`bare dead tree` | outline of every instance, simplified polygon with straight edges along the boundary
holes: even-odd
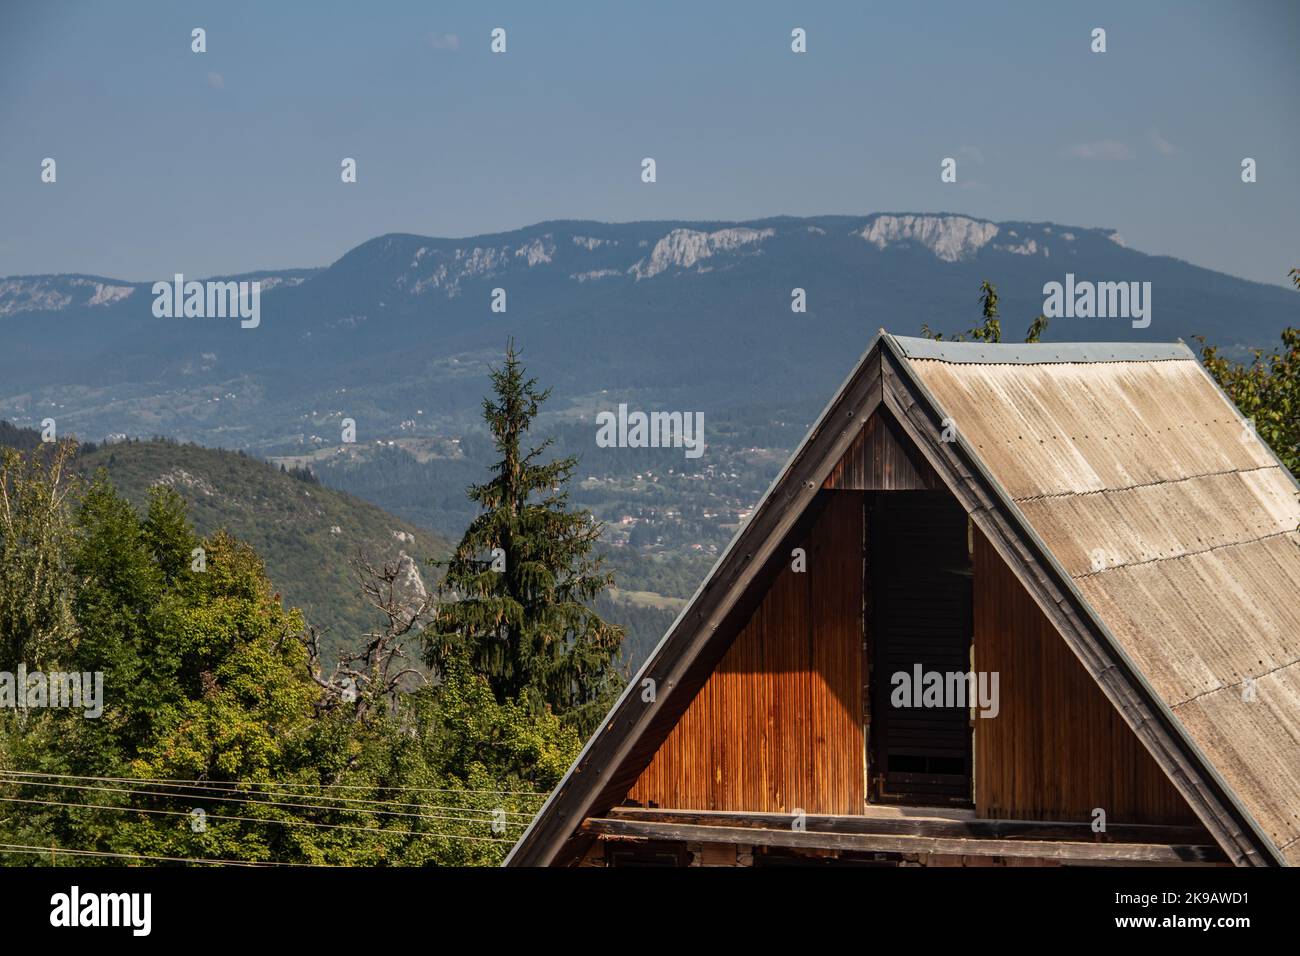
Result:
[[[376,564],[359,552],[351,564],[365,602],[378,612],[383,624],[364,635],[365,643],[359,651],[341,654],[327,676],[321,659],[320,642],[323,631],[311,625],[299,638],[307,649],[309,674],[323,692],[317,711],[327,712],[348,704],[355,704],[354,718],[365,722],[378,706],[395,713],[399,694],[408,681],[427,682],[425,672],[408,664],[405,644],[433,620],[438,602],[436,595],[426,591],[412,560],[404,554],[393,560]]]

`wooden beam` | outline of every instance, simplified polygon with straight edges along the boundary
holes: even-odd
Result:
[[[886,815],[869,813],[864,815],[805,815],[806,829],[825,833],[919,836],[942,838],[1015,839],[1025,840],[1090,842],[1100,844],[1117,843],[1214,845],[1213,836],[1202,827],[1135,824],[1110,824],[1104,833],[1093,833],[1090,821],[1051,821],[984,819],[972,815],[912,816],[895,813]],[[607,818],[631,821],[772,830],[788,829],[792,818],[790,814],[619,807],[609,810]]]
[[[1165,864],[1225,862],[1224,854],[1218,846],[1123,843],[1092,843],[1056,840],[1017,840],[933,837],[872,833],[842,833],[813,830],[765,829],[656,822],[618,818],[590,818],[582,825],[582,832],[597,837],[736,844],[852,852],[1027,858],[1065,862],[1114,862]]]

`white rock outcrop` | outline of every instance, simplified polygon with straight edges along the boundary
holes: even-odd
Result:
[[[656,243],[648,258],[641,259],[628,270],[639,280],[650,278],[672,268],[691,268],[703,260],[722,252],[732,251],[759,243],[775,234],[775,230],[771,228],[758,230],[746,227],[733,227],[709,233],[684,228],[674,229]]]
[[[860,233],[863,239],[883,249],[893,243],[904,241],[914,242],[924,246],[942,261],[953,262],[971,257],[998,235],[999,228],[996,224],[960,216],[898,215],[881,215],[874,218]]]

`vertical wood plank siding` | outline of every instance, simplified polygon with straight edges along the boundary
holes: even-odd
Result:
[[[760,605],[628,795],[630,801],[669,808],[715,810],[857,814],[863,809],[862,662],[861,643],[863,506],[860,493],[823,491],[827,506],[799,545],[807,551],[807,572],[794,573],[789,552],[776,555],[784,564]]]
[[[997,717],[975,719],[976,813],[982,818],[1089,820],[1095,807],[1103,808],[1110,823],[1197,824],[1195,815],[985,537],[974,532],[975,608],[974,654],[976,671],[999,672],[1000,711]]]
[[[828,489],[857,490],[916,490],[945,488],[943,483],[911,440],[904,437],[889,413],[878,411],[868,421],[849,449],[827,477],[822,487]]]

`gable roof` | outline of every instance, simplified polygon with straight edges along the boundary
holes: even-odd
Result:
[[[1300,562],[1300,503],[1293,478],[1242,419],[1184,345],[1152,358],[1014,366],[999,361],[928,357],[930,350],[901,342],[916,375],[964,437],[1162,704],[1172,712],[1184,732],[1284,857],[1300,861]],[[1255,699],[1247,701],[1242,686],[1254,678]],[[1089,347],[1095,356],[1112,349]]]
[[[506,865],[543,865],[573,860],[584,842],[577,828],[622,799],[717,664],[773,573],[772,557],[873,413],[886,408],[989,539],[1233,862],[1264,865],[1300,860],[1300,610],[1284,603],[1300,591],[1300,508],[1293,479],[1241,418],[1185,345],[1083,344],[1004,345],[940,342],[887,335],[881,331],[764,497],[507,858]],[[1257,700],[1244,701],[1240,685],[1255,677]],[[642,700],[646,680],[654,680],[653,701]]]

